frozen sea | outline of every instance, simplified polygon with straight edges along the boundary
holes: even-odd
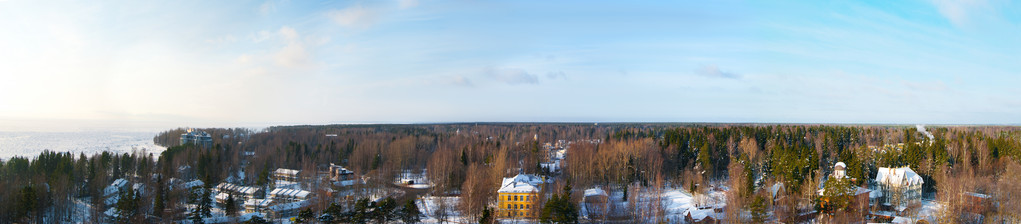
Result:
[[[39,155],[42,151],[47,150],[58,152],[71,152],[76,156],[82,152],[89,155],[106,151],[121,153],[129,153],[136,150],[141,152],[152,153],[156,156],[167,148],[154,145],[153,138],[157,133],[141,131],[80,131],[58,132],[0,131],[0,158],[5,160],[15,156],[34,157]]]

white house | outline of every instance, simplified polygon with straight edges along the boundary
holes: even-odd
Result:
[[[108,197],[117,194],[122,190],[125,190],[128,183],[127,180],[123,179],[118,179],[113,182],[107,187],[104,190],[104,196]]]
[[[921,176],[908,167],[892,168],[883,167],[879,169],[875,180],[882,194],[882,203],[888,206],[892,206],[900,212],[912,204],[920,202],[922,196],[921,192],[922,186],[924,182]]]

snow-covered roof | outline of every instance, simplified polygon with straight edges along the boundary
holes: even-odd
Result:
[[[229,197],[229,195],[230,194],[221,192],[221,193],[216,194],[215,197],[217,201],[226,201]]]
[[[857,187],[857,189],[854,194],[855,195],[859,195],[872,192],[868,189],[867,188]]]
[[[837,162],[834,166],[834,168],[841,167],[846,169],[846,167],[847,167],[845,163],[841,162]]]
[[[909,218],[897,216],[891,221],[891,223],[898,224],[906,224],[915,223]]]
[[[783,183],[779,182],[778,182],[771,186],[770,190],[772,194],[774,199],[775,199],[780,191],[781,190],[783,189],[784,185]]]
[[[204,185],[204,182],[200,180],[193,180],[195,181],[188,182],[184,184],[184,188],[187,189],[189,189],[193,187],[199,187]]]
[[[108,195],[119,193],[120,189],[124,188],[127,184],[127,180],[123,179],[117,179],[104,189],[104,193],[107,197]]]
[[[311,193],[308,191],[292,189],[277,188],[270,192],[271,198],[296,198],[300,199],[307,198],[307,196]]]
[[[585,190],[585,197],[598,196],[608,196],[608,194],[603,190],[599,188],[593,188]]]
[[[308,201],[307,200],[303,200],[303,201],[294,202],[290,203],[279,204],[268,207],[266,209],[279,212],[282,211],[298,209],[307,205]]]
[[[276,170],[275,173],[279,175],[289,175],[293,176],[298,174],[300,172],[297,170],[280,168]]]
[[[526,193],[539,192],[538,185],[544,182],[542,179],[533,175],[525,174],[519,174],[510,178],[504,178],[502,182],[501,187],[498,191],[498,193]]]
[[[702,221],[709,217],[711,217],[715,219],[719,219],[716,212],[712,208],[706,209],[702,209],[694,208],[695,207],[691,208],[684,212],[686,217],[689,213],[692,219],[692,220],[697,222]]]
[[[923,179],[916,173],[908,167],[892,168],[883,167],[879,168],[877,176],[876,181],[882,184],[886,184],[898,186],[913,186],[920,185],[924,183]]]
[[[218,191],[228,191],[230,192],[242,194],[249,195],[255,194],[259,189],[258,188],[245,186],[240,186],[228,183],[222,183],[217,186]]]
[[[127,184],[127,180],[126,180],[122,178],[114,181],[110,186],[123,187]]]
[[[265,207],[271,204],[274,201],[271,199],[249,199],[245,201],[244,206],[249,207]]]
[[[968,195],[980,198],[988,199],[992,197],[989,195],[983,194],[972,192],[966,192]]]

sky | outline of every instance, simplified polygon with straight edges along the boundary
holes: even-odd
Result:
[[[996,0],[866,1],[486,1],[465,0],[323,1],[48,1],[0,0],[0,128],[107,126],[182,127],[352,123],[521,122],[677,122],[1021,124],[1021,3]]]

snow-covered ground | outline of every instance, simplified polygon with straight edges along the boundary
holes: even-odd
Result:
[[[460,197],[447,197],[427,196],[416,201],[417,204],[422,213],[425,217],[421,221],[424,223],[440,223],[440,219],[439,214],[446,214],[446,223],[473,223],[473,221],[464,219],[460,214],[458,207]]]
[[[106,151],[117,153],[129,153],[135,150],[158,154],[167,149],[154,144],[153,137],[158,133],[152,132],[108,131],[78,131],[74,132],[0,132],[0,158],[5,159],[15,156],[35,157],[44,150],[59,152],[70,152],[76,155],[82,153],[89,155]]]

